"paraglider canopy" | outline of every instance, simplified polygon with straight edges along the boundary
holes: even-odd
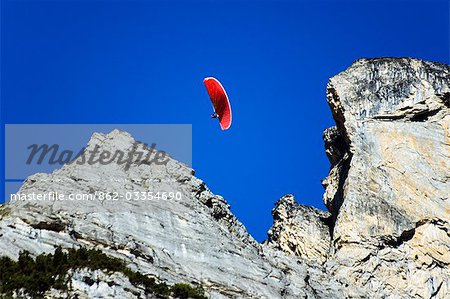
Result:
[[[214,113],[212,117],[218,117],[220,125],[222,130],[227,130],[231,125],[232,119],[232,115],[230,103],[227,95],[225,90],[221,84],[218,80],[212,77],[208,77],[203,80],[205,85],[213,106],[214,108]]]

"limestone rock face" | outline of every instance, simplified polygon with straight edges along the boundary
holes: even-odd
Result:
[[[301,205],[295,202],[293,195],[285,195],[276,202],[275,207],[272,212],[274,220],[274,224],[268,233],[268,239],[267,243],[272,246],[292,255],[300,256],[312,261],[325,262],[329,253],[330,245],[330,227],[328,226],[330,219],[330,214],[308,206]]]
[[[25,181],[19,192],[25,194],[55,192],[62,194],[113,194],[117,192],[121,195],[152,191],[181,193],[181,200],[128,200],[124,198],[116,200],[50,201],[12,201],[2,208],[0,224],[0,253],[16,260],[21,250],[28,250],[31,254],[52,253],[57,245],[66,248],[96,248],[107,254],[124,260],[131,269],[159,279],[169,284],[184,282],[194,285],[201,284],[212,298],[303,298],[315,296],[328,297],[343,297],[345,284],[328,275],[323,267],[296,257],[290,257],[278,250],[257,243],[230,211],[228,205],[222,197],[212,193],[204,182],[193,176],[193,170],[187,166],[171,158],[163,165],[132,164],[128,169],[116,162],[105,165],[69,164],[50,174],[35,174]],[[77,295],[81,298],[94,297],[103,292],[125,298],[138,298],[141,290],[133,291],[128,281],[116,273],[116,286],[108,287],[110,276],[100,273],[85,273],[89,278],[96,277],[96,283],[88,287],[80,278],[80,271],[72,274],[72,294],[59,294],[53,289],[49,297]],[[93,134],[86,151],[99,147],[98,152],[121,150],[126,153],[134,149],[143,150],[144,145],[136,142],[128,133],[115,130],[109,134]],[[360,293],[357,287],[351,289],[356,294]]]
[[[273,213],[274,223],[268,234],[270,245],[287,253],[323,261],[328,272],[339,279],[349,279],[352,285],[364,288],[365,297],[384,298],[448,298],[450,294],[450,90],[450,66],[414,59],[359,59],[350,68],[330,79],[327,89],[327,98],[337,125],[325,130],[323,136],[326,152],[331,164],[329,175],[322,183],[325,188],[323,199],[331,215],[329,225],[332,233],[320,235],[331,243],[317,241],[319,217],[294,202],[290,195],[279,200]]]
[[[367,287],[372,291],[404,297],[443,298],[450,293],[449,255],[450,251],[450,108],[450,66],[413,59],[363,59],[356,62],[347,70],[330,79],[327,94],[329,103],[336,121],[339,134],[335,132],[326,142],[333,166],[327,179],[324,199],[335,219],[332,240],[333,253],[330,257],[331,272],[343,277],[349,277],[354,284]],[[345,152],[333,150],[337,144],[345,148],[336,136],[342,136],[348,146]]]

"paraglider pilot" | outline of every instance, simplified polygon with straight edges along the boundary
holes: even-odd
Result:
[[[218,118],[219,116],[215,111],[212,115],[211,113],[211,118]]]

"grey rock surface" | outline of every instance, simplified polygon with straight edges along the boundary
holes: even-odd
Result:
[[[27,178],[18,194],[45,194],[49,192],[57,192],[61,194],[93,194],[100,192],[125,196],[135,192],[180,192],[181,200],[128,200],[124,198],[116,200],[73,200],[11,201],[3,210],[0,225],[0,252],[16,260],[21,250],[27,250],[34,255],[53,252],[56,246],[68,248],[83,246],[102,250],[106,254],[125,260],[131,269],[156,277],[169,284],[184,282],[195,285],[201,284],[212,298],[305,298],[320,294],[324,297],[343,297],[344,289],[343,284],[328,276],[325,284],[322,280],[326,274],[323,266],[317,265],[308,266],[301,258],[289,257],[280,251],[265,247],[255,241],[231,212],[228,205],[222,197],[213,194],[204,182],[193,176],[193,170],[187,166],[171,158],[166,165],[132,164],[127,171],[124,165],[112,163],[106,165],[73,163],[49,174],[37,174]],[[144,152],[144,144],[137,144],[128,133],[115,130],[109,134],[93,134],[86,150],[91,151],[98,145],[99,152],[121,150],[127,153],[134,148]],[[79,282],[78,292],[85,290],[88,297],[94,294]],[[125,284],[114,289],[104,289],[108,294],[129,287]]]
[[[331,216],[329,213],[307,206],[296,203],[293,195],[285,195],[276,202],[272,213],[274,220],[274,224],[268,233],[268,237],[267,244],[273,247],[295,256],[299,256],[309,260],[321,263],[325,262],[329,254],[330,246],[330,229],[329,225]]]
[[[450,66],[413,59],[385,59],[358,60],[347,70],[329,80],[327,95],[341,138],[327,144],[340,144],[340,149],[345,148],[342,144],[342,138],[348,147],[345,152],[333,150],[336,146],[329,146],[333,167],[326,181],[325,202],[336,219],[332,239],[332,254],[328,265],[331,273],[339,277],[349,278],[354,285],[365,287],[373,293],[388,297],[399,297],[444,298],[449,296],[450,229],[450,140],[449,136],[450,118],[449,100],[450,90]]]
[[[375,298],[450,298],[450,292],[450,121],[450,66],[414,59],[359,59],[351,67],[329,80],[327,91],[327,98],[337,125],[325,130],[323,136],[326,152],[331,164],[329,175],[322,182],[325,188],[323,200],[331,214],[329,241],[329,251],[323,251],[322,259],[313,255],[325,242],[317,242],[317,223],[309,219],[317,219],[316,213],[285,199],[275,209],[273,226],[269,232],[269,244],[291,254],[305,256],[303,248],[308,248],[315,241],[318,245],[306,250],[306,255],[325,262],[326,272],[337,278],[347,279],[351,285],[364,289],[364,297]],[[306,227],[315,231],[305,234]]]

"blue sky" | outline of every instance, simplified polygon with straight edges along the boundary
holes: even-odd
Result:
[[[322,208],[323,189],[319,181],[328,174],[329,166],[323,147],[322,131],[334,123],[325,98],[326,81],[361,57],[408,56],[449,63],[449,5],[447,1],[320,1],[181,1],[11,1],[3,0],[1,9],[1,123],[124,123],[193,124],[193,163],[197,176],[205,180],[212,191],[225,197],[232,206],[232,210],[256,239],[263,240],[272,222],[271,211],[274,202],[283,194],[294,193],[298,202]],[[222,132],[215,120],[210,119],[211,108],[202,80],[206,75],[219,78],[227,90],[233,109],[233,125],[229,131]]]

